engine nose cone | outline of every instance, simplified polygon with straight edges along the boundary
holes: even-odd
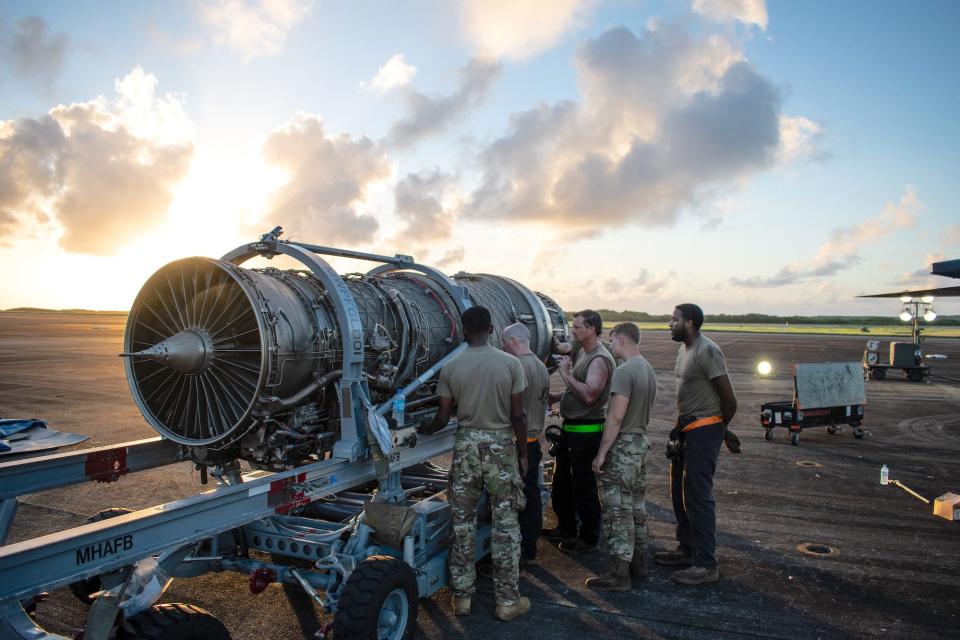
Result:
[[[184,374],[196,374],[202,371],[208,359],[208,347],[212,347],[201,333],[192,329],[186,329],[165,340],[139,352],[120,354],[121,356],[155,361],[163,364],[169,368]]]

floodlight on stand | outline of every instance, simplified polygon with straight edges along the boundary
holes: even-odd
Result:
[[[936,312],[931,308],[924,313],[923,317],[925,321],[930,322],[934,321],[937,316]]]
[[[921,297],[921,300],[923,303],[930,304],[934,302],[934,296],[929,295]]]
[[[908,295],[905,295],[900,297],[900,301],[904,303],[906,303],[911,302],[912,298]]]
[[[905,309],[904,309],[901,314],[900,313],[899,317],[902,321],[907,322],[912,321],[913,317],[909,311]]]
[[[760,361],[757,366],[757,371],[759,375],[764,376],[769,375],[772,370],[771,364],[767,361]]]

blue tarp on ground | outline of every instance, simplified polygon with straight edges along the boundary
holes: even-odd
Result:
[[[24,430],[35,427],[42,428],[46,428],[47,424],[45,420],[37,419],[0,419],[0,438],[5,438]],[[0,452],[10,451],[11,446],[5,441],[0,439]]]

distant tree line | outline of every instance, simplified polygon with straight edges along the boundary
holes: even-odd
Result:
[[[886,316],[778,316],[755,313],[745,314],[705,314],[705,323],[735,324],[814,325],[888,326],[906,325],[896,315]],[[665,324],[669,322],[671,315],[652,315],[645,312],[628,310],[618,311],[607,309],[598,310],[604,322],[616,322],[629,321],[641,323],[646,322],[661,322]],[[933,324],[943,326],[960,326],[960,316],[938,316]]]
[[[896,315],[888,316],[778,316],[754,313],[745,314],[707,314],[704,322],[718,324],[823,325],[880,326],[897,326],[906,325]],[[630,321],[640,323],[662,323],[666,325],[672,316],[666,314],[654,315],[643,312],[630,310],[618,311],[607,309],[598,310],[604,322],[617,322]],[[127,315],[127,311],[102,311],[79,309],[64,309],[56,310],[27,307],[19,307],[5,310],[11,312],[117,315]],[[939,315],[933,324],[941,326],[960,326],[960,316]]]

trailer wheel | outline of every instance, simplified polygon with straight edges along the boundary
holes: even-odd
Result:
[[[792,434],[791,435],[791,441],[792,445],[796,446],[799,444],[800,438],[800,434],[798,433],[794,433]]]
[[[231,640],[230,632],[218,618],[204,609],[191,605],[179,603],[159,604],[124,621],[118,629],[117,640]]]
[[[909,381],[916,382],[921,382],[923,379],[923,372],[919,369],[910,369],[907,373],[907,377]]]
[[[102,583],[99,575],[98,575],[68,585],[70,590],[75,597],[88,606],[92,604],[91,595],[102,589]],[[119,507],[115,507],[100,511],[87,519],[87,523],[93,523],[131,513],[131,509]]]
[[[871,369],[871,375],[872,379],[879,381],[884,380],[886,376],[886,370],[880,367]]]
[[[833,425],[829,425],[828,427],[827,425],[827,432],[832,435],[836,434],[837,432],[837,427]]]
[[[333,622],[332,637],[337,640],[409,640],[414,635],[419,604],[419,594],[415,576],[411,568],[402,560],[387,556],[371,556],[361,562],[351,574],[343,590]]]
[[[765,440],[770,441],[773,439],[773,430],[771,429],[765,429],[764,438]]]
[[[865,433],[863,429],[858,427],[853,429],[853,435],[856,439],[860,439],[864,437]]]

